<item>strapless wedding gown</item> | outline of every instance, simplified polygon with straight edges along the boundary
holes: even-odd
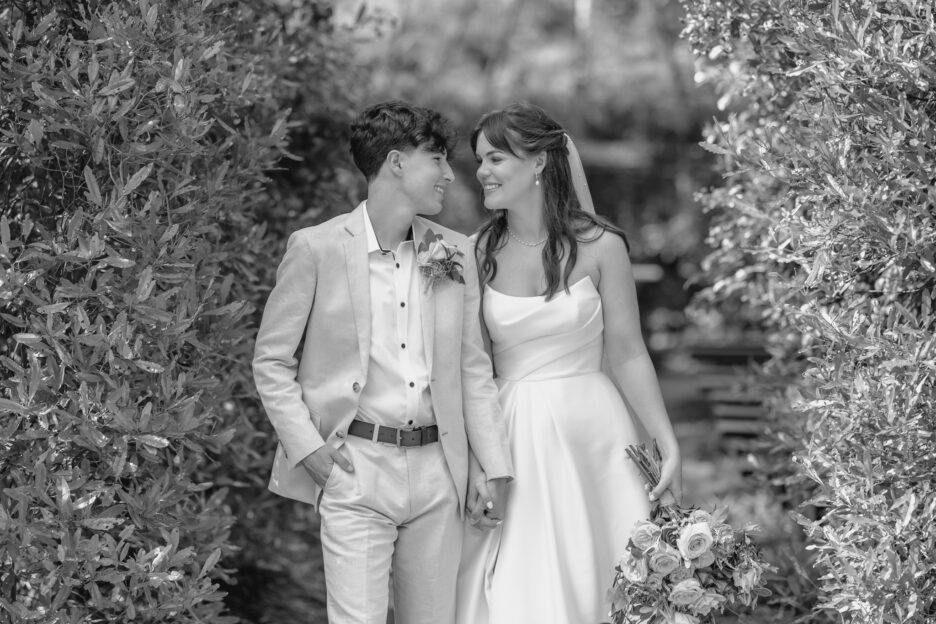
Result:
[[[624,452],[627,444],[638,442],[634,424],[615,386],[601,370],[604,329],[600,296],[591,279],[587,276],[553,298],[509,296],[486,286],[483,313],[492,341],[500,404],[507,424],[516,477],[509,487],[504,523],[491,531],[481,531],[466,523],[462,563],[458,579],[457,624],[594,624],[610,621],[606,595],[614,576],[614,567],[625,552],[633,523],[649,516],[649,504],[640,474]]]

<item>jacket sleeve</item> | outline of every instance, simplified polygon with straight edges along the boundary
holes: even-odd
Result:
[[[478,460],[488,479],[505,477],[513,478],[514,474],[506,432],[506,428],[497,399],[497,388],[493,380],[492,364],[483,344],[479,317],[481,297],[473,246],[469,243],[463,273],[465,281],[462,338],[462,378],[465,426],[470,448]]]
[[[295,468],[301,460],[326,443],[314,425],[308,408],[302,399],[302,391],[297,377],[298,367],[296,351],[305,331],[314,301],[317,277],[317,266],[306,234],[301,230],[290,235],[284,257],[277,270],[275,285],[268,298],[256,340],[253,364],[254,379],[267,415],[271,421],[286,454],[290,468]]]

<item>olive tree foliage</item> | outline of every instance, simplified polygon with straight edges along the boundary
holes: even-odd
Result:
[[[688,14],[685,33],[698,58],[698,79],[716,84],[729,115],[709,126],[705,146],[720,157],[726,182],[700,195],[713,220],[708,240],[713,249],[703,267],[709,285],[698,306],[712,310],[737,306],[764,326],[773,359],[760,373],[763,384],[772,388],[774,452],[763,466],[791,498],[816,512],[797,516],[808,537],[819,584],[815,618],[832,615],[848,622],[927,622],[936,617],[936,534],[931,530],[936,518],[936,314],[936,9],[930,0],[684,0]]]
[[[349,56],[330,24],[327,4],[256,0],[125,0],[58,3],[45,0],[21,0],[0,6],[0,622],[230,622],[218,582],[233,583],[234,521],[249,522],[272,449],[253,395],[249,369],[258,306],[272,282],[277,249],[265,226],[327,213],[340,186],[331,169],[314,158],[342,128],[353,105]]]

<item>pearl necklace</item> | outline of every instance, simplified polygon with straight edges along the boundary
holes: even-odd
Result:
[[[532,243],[523,240],[516,236],[507,225],[507,230],[510,237],[520,244],[527,247],[537,247],[545,243],[548,239],[548,235],[541,240]]]

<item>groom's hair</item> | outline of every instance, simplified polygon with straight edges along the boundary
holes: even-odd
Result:
[[[451,160],[456,142],[456,135],[450,121],[434,110],[417,106],[398,100],[392,100],[377,104],[366,109],[353,120],[350,127],[350,149],[355,164],[369,182],[376,177],[388,153],[393,150],[407,151],[421,146],[432,152],[443,153]]]

